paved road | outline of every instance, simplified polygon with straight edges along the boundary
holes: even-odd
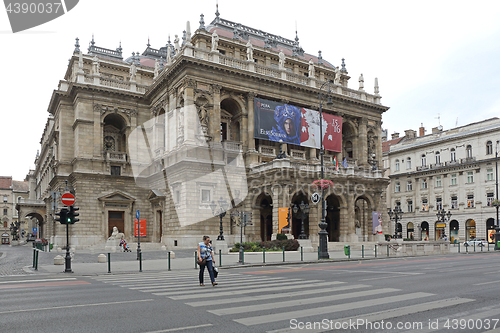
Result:
[[[316,324],[317,329],[308,331],[325,332],[344,324],[343,332],[489,332],[500,327],[500,299],[495,289],[500,282],[499,253],[478,253],[468,255],[408,258],[391,258],[375,260],[264,267],[251,267],[221,270],[217,287],[199,287],[196,270],[187,270],[92,276],[44,275],[0,278],[2,331],[33,332],[33,323],[49,332],[232,332],[297,332],[299,327]],[[29,300],[20,295],[30,294]]]

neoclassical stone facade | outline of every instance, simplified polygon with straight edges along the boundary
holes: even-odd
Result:
[[[54,243],[64,245],[66,228],[53,222],[54,211],[61,207],[56,192],[72,191],[80,208],[80,222],[70,227],[71,244],[76,247],[102,246],[115,225],[130,242],[134,242],[134,222],[137,210],[146,228],[146,237],[141,239],[141,246],[194,247],[202,235],[209,234],[214,240],[219,233],[219,219],[210,206],[226,201],[228,213],[223,219],[224,236],[229,244],[239,241],[238,212],[251,213],[251,224],[245,228],[245,239],[254,241],[270,239],[279,233],[279,208],[307,202],[311,208],[304,221],[305,233],[317,247],[321,207],[311,202],[312,182],[320,178],[320,149],[255,138],[256,100],[268,100],[318,111],[320,89],[326,81],[330,90],[323,90],[322,112],[342,118],[341,152],[325,151],[324,175],[336,185],[326,192],[329,242],[373,241],[372,212],[385,210],[381,197],[388,183],[380,170],[371,166],[372,161],[381,162],[381,115],[389,108],[382,105],[376,81],[374,94],[366,93],[362,80],[357,90],[348,87],[349,77],[344,60],[337,67],[318,56],[305,53],[297,39],[290,40],[220,18],[218,14],[209,26],[202,21],[193,35],[187,28],[181,42],[177,36],[173,43],[159,49],[148,46],[144,52],[123,60],[121,47],[114,50],[97,47],[93,39],[86,55],[80,49],[78,41],[64,78],[54,92],[49,105],[49,116],[42,140],[41,152],[32,175],[34,197],[46,207],[42,219],[44,236]],[[293,215],[291,232],[295,238],[301,231],[302,219]],[[280,150],[286,152],[286,158],[277,159]],[[326,97],[332,97],[333,107],[325,103]],[[23,214],[30,214],[30,209],[21,207]]]

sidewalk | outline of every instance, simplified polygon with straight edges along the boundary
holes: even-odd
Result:
[[[222,254],[222,258],[215,254],[215,265],[223,269],[256,266],[281,265],[292,265],[312,263],[327,263],[345,261],[354,261],[393,258],[402,258],[407,256],[398,256],[390,251],[388,256],[386,246],[378,246],[376,257],[374,248],[359,250],[352,250],[350,257],[346,256],[343,251],[329,251],[330,259],[318,261],[318,252],[304,252],[301,259],[301,251],[285,251],[285,260],[283,260],[283,252],[265,252],[265,260],[262,252],[244,252],[244,264],[239,263],[239,253]],[[108,275],[108,262],[102,263],[97,262],[98,255],[102,253],[108,257],[108,253],[101,252],[77,251],[71,264],[73,274],[81,276],[96,275]],[[135,249],[130,253],[110,253],[111,269],[111,274],[136,273],[140,272],[140,263],[137,259],[137,253]],[[168,271],[168,251],[142,251],[142,272],[159,272]],[[24,267],[31,272],[55,274],[59,273],[64,274],[65,265],[54,265],[54,258],[57,254],[65,258],[65,252],[39,252],[39,258],[38,271],[34,271],[33,266]],[[195,250],[175,250],[175,259],[170,260],[171,271],[190,270],[198,268],[195,264]],[[449,254],[466,255],[466,250],[462,247],[458,254],[458,247],[451,246]],[[492,250],[476,248],[476,252],[469,248],[467,253],[496,253]],[[438,256],[444,254],[436,254],[432,256]]]

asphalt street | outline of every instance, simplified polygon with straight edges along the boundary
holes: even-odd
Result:
[[[325,332],[332,331],[355,332],[500,332],[500,299],[494,287],[500,283],[499,252],[426,257],[392,258],[374,260],[236,268],[221,270],[217,286],[211,287],[205,274],[206,287],[199,287],[197,270],[162,271],[130,274],[103,274],[92,276],[74,276],[70,274],[36,274],[20,276],[4,276],[0,278],[3,300],[0,306],[0,315],[3,331],[34,332],[41,327],[48,332],[240,332]],[[313,330],[303,330],[299,328],[316,328]]]

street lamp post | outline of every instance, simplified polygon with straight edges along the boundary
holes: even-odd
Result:
[[[301,216],[300,214],[301,222],[301,232],[298,238],[301,239],[307,239],[307,235],[305,234],[304,227],[304,220],[306,216],[306,214],[308,214],[310,210],[310,208],[308,204],[304,204],[304,202],[302,201],[299,206],[299,207],[296,205],[293,206],[293,210],[294,214],[297,214],[300,207]]]
[[[327,239],[328,234],[326,230],[327,226],[326,219],[326,202],[324,196],[324,189],[325,188],[321,187],[321,221],[319,224],[320,229],[319,234],[319,259],[329,259]],[[320,172],[320,176],[321,182],[324,178],[324,157],[323,134],[322,125],[323,121],[322,108],[322,101],[323,95],[322,91],[325,86],[329,87],[326,96],[327,94],[327,106],[332,106],[333,103],[331,95],[331,91],[332,80],[327,80],[329,81],[324,82],[320,88],[319,97],[320,129],[320,163],[321,167]]]
[[[228,205],[227,203],[221,196],[218,202],[218,208],[217,205],[213,200],[210,205],[212,212],[214,216],[219,216],[220,220],[220,233],[217,239],[218,240],[224,240],[223,231],[223,224],[222,220],[226,214],[226,209],[227,211]]]
[[[398,220],[401,220],[402,218],[403,212],[398,205],[394,209],[394,211],[392,211],[390,207],[388,210],[388,214],[390,218],[391,221],[392,219],[395,223],[395,231],[394,238],[397,238],[397,228]]]
[[[439,221],[443,222],[445,224],[444,231],[442,238],[446,237],[446,222],[449,222],[452,214],[450,211],[446,212],[443,208],[436,213],[438,220]]]

